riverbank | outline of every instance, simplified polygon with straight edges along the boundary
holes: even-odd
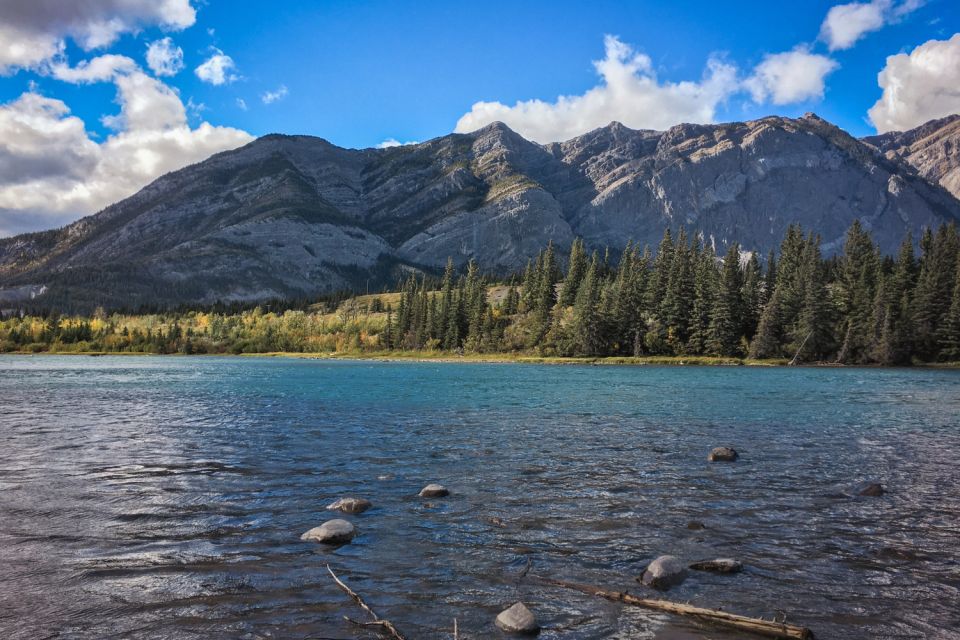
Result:
[[[780,367],[790,366],[787,359],[759,359],[703,356],[646,356],[564,357],[509,353],[491,354],[466,354],[460,355],[439,351],[327,352],[320,353],[282,352],[199,354],[161,354],[145,352],[112,351],[12,351],[8,355],[44,356],[49,355],[68,355],[94,357],[107,356],[172,356],[195,355],[207,357],[258,357],[321,360],[348,360],[394,362],[426,362],[449,363],[569,365],[616,366],[725,366]],[[837,363],[822,362],[818,363],[804,363],[795,366],[825,368],[846,368],[855,367],[878,368],[904,368],[875,365],[845,365]],[[914,363],[913,368],[960,369],[960,362]]]

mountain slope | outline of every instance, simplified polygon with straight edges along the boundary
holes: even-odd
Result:
[[[33,297],[33,304],[70,308],[213,302],[313,295],[338,289],[380,286],[409,269],[440,269],[450,256],[460,265],[473,258],[487,271],[515,271],[550,240],[562,248],[581,235],[589,247],[620,249],[628,240],[655,245],[666,227],[686,227],[723,251],[728,242],[740,241],[745,248],[765,252],[779,243],[788,224],[798,223],[823,235],[825,251],[836,251],[853,219],[861,219],[884,249],[892,251],[906,233],[960,218],[960,202],[924,178],[896,154],[885,154],[811,114],[799,119],[772,117],[749,122],[714,125],[679,125],[664,132],[631,130],[616,123],[563,143],[538,146],[498,122],[471,134],[453,134],[419,144],[385,149],[346,150],[314,137],[271,135],[163,177],[131,197],[62,229],[0,240],[0,303]]]
[[[894,132],[863,138],[867,142],[873,145],[890,157],[900,157],[916,168],[919,173],[931,181],[941,185],[955,196],[960,198],[960,114],[932,121],[914,129],[904,132]]]

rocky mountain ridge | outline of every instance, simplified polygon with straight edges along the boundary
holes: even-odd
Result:
[[[778,245],[788,224],[798,223],[821,234],[826,252],[837,250],[850,223],[859,218],[885,250],[893,251],[907,230],[918,236],[922,229],[960,219],[960,202],[932,179],[951,181],[952,169],[917,170],[908,162],[924,156],[897,151],[918,144],[910,137],[858,140],[813,114],[797,119],[770,117],[747,122],[710,125],[681,124],[663,132],[630,130],[617,122],[565,142],[539,146],[498,122],[470,134],[452,134],[419,144],[385,149],[345,149],[311,136],[270,135],[162,177],[133,196],[62,229],[0,240],[0,308],[22,301],[65,308],[187,304],[310,296],[341,289],[373,289],[392,282],[407,269],[439,270],[450,256],[460,265],[474,258],[485,271],[503,273],[519,269],[550,240],[563,250],[579,235],[590,248],[620,250],[628,240],[655,246],[666,227],[685,227],[722,251],[735,240],[747,249],[765,252]]]

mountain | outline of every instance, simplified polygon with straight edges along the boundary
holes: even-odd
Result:
[[[621,249],[628,240],[656,246],[665,228],[685,227],[722,250],[736,239],[747,249],[765,252],[779,244],[787,226],[796,222],[823,235],[825,252],[837,251],[851,222],[859,217],[884,250],[893,251],[909,229],[917,236],[923,228],[960,218],[960,203],[942,188],[925,179],[902,157],[856,139],[813,114],[797,119],[770,117],[742,123],[676,126],[664,132],[631,130],[616,122],[563,143],[538,145],[497,122],[471,134],[452,134],[419,144],[383,149],[346,150],[317,137],[270,135],[162,177],[133,196],[62,229],[0,239],[0,303],[24,300],[61,309],[238,301],[311,295],[342,289],[377,288],[411,269],[439,270],[450,256],[459,264],[475,258],[484,270],[503,273],[518,270],[550,240],[563,249],[580,235],[589,247]]]
[[[902,158],[917,169],[920,174],[933,182],[937,182],[960,199],[960,115],[952,115],[945,118],[931,121],[916,128],[905,132],[892,132],[864,138],[864,141],[874,146],[891,158]]]

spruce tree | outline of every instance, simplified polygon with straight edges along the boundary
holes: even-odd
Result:
[[[740,329],[742,325],[742,299],[741,295],[742,275],[739,263],[740,258],[739,245],[732,242],[724,259],[718,290],[711,313],[710,325],[708,333],[707,352],[719,356],[733,356],[738,354],[740,343]]]
[[[570,306],[574,304],[577,292],[588,266],[583,243],[582,238],[576,238],[571,247],[567,274],[563,282],[558,302],[563,306]]]
[[[959,260],[955,270],[955,280],[952,293],[950,306],[940,328],[938,336],[939,350],[939,358],[944,361],[960,362],[960,262]]]

